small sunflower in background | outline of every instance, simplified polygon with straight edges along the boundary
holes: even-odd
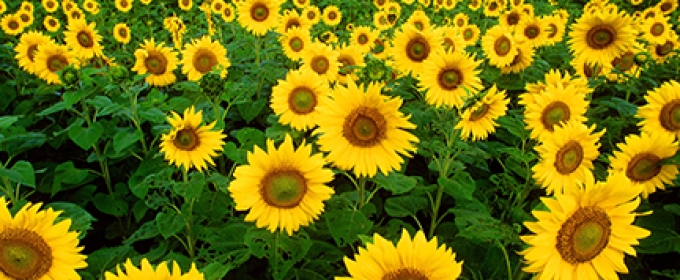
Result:
[[[173,51],[171,47],[165,47],[163,42],[156,44],[153,38],[151,39],[145,39],[140,48],[135,51],[135,64],[131,70],[136,72],[139,74],[151,74],[145,78],[146,82],[154,86],[164,86],[172,84],[176,81],[176,77],[173,72],[177,67],[179,62],[177,56],[177,52]]]
[[[665,133],[656,133],[648,134],[643,132],[639,135],[630,135],[625,138],[624,142],[617,145],[619,151],[614,151],[612,156],[609,158],[611,170],[609,174],[620,173],[625,174],[625,179],[634,186],[640,186],[642,189],[641,194],[643,198],[647,198],[649,194],[653,193],[658,189],[665,189],[664,184],[671,184],[678,174],[678,166],[674,164],[663,164],[662,161],[667,158],[672,157],[678,150],[678,143],[673,135]]]
[[[131,31],[127,24],[123,22],[124,23],[117,23],[114,27],[112,32],[115,40],[120,43],[124,44],[128,44],[130,42],[131,38]]]
[[[346,84],[350,80],[357,81],[358,79],[357,73],[360,72],[360,68],[365,67],[364,54],[359,46],[352,45],[349,45],[338,48],[338,62],[340,63],[338,73],[338,79],[337,79],[340,84]]]
[[[179,168],[182,167],[186,172],[195,167],[200,173],[207,168],[206,163],[214,165],[212,158],[219,155],[216,153],[221,151],[224,144],[223,138],[227,137],[222,132],[213,130],[216,123],[214,122],[202,126],[203,116],[202,111],[196,112],[194,107],[192,106],[184,110],[183,117],[173,111],[171,117],[167,118],[172,127],[171,131],[161,136],[160,151],[164,153],[164,158]]]
[[[221,78],[225,77],[227,73],[227,69],[232,65],[227,57],[227,49],[217,41],[212,41],[209,36],[205,35],[190,44],[186,44],[184,49],[182,52],[182,73],[187,75],[188,80],[193,81],[199,81],[203,75],[215,69],[219,69]]]
[[[511,64],[518,52],[518,43],[510,28],[499,25],[495,25],[486,31],[484,35],[481,39],[484,53],[488,59],[490,64],[500,68]]]
[[[310,33],[309,35],[309,30],[305,30],[298,28],[292,28],[278,38],[281,45],[285,55],[291,60],[296,61],[302,58],[306,48],[312,43]]]
[[[453,25],[454,26],[458,28],[461,28],[469,24],[469,17],[467,14],[463,13],[458,13],[453,17],[452,21]]]
[[[436,107],[460,107],[469,95],[473,95],[480,91],[483,87],[479,76],[480,70],[477,70],[481,62],[475,60],[472,56],[460,51],[446,52],[441,50],[432,54],[424,63],[418,86],[421,91],[426,91],[425,98],[427,103]]]
[[[310,5],[311,0],[294,0],[292,1],[295,6],[300,9],[303,9]]]
[[[76,3],[72,0],[63,0],[61,3],[62,12],[63,10],[64,14],[66,14],[70,11],[78,8]]]
[[[515,27],[525,18],[529,16],[523,12],[522,8],[520,7],[514,6],[516,7],[512,7],[509,11],[503,13],[499,18],[499,25],[505,26],[511,28],[511,29]]]
[[[193,7],[193,0],[178,0],[178,5],[181,10],[188,11]]]
[[[470,139],[473,141],[486,140],[490,134],[495,132],[495,127],[500,126],[495,121],[500,117],[505,115],[509,101],[505,95],[505,91],[499,91],[495,84],[484,94],[484,96],[462,112],[460,121],[456,124],[455,128],[460,130],[460,137],[464,140]]]
[[[517,44],[517,53],[511,62],[511,63],[504,67],[500,67],[501,73],[505,74],[512,73],[521,73],[529,67],[531,66],[534,61],[535,50],[528,41],[522,41],[522,43]]]
[[[318,23],[321,19],[321,14],[320,9],[316,6],[312,5],[308,5],[302,10],[301,15],[301,16],[305,18],[309,21],[311,25],[314,25]]]
[[[626,50],[618,57],[617,57],[612,61],[610,66],[612,70],[607,76],[608,80],[616,82],[622,82],[626,81],[631,78],[635,79],[644,71],[644,67],[641,67],[636,60],[636,55],[644,51],[644,46],[637,42],[630,47],[630,48]]]
[[[369,26],[357,26],[352,30],[350,40],[350,44],[358,47],[364,54],[368,53],[372,49],[374,42],[378,37],[379,33],[378,31],[374,30]]]
[[[35,65],[34,63],[35,74],[49,84],[62,84],[57,73],[60,70],[74,63],[76,58],[74,56],[67,46],[52,43],[48,43],[38,47],[37,51],[34,58]]]
[[[551,15],[549,16],[542,16],[540,20],[546,27],[546,39],[543,46],[551,46],[563,41],[566,29],[567,21],[556,15]]]
[[[224,22],[231,22],[235,19],[236,15],[236,9],[234,5],[230,3],[225,3],[225,5],[220,14]]]
[[[129,12],[132,8],[134,0],[115,0],[114,3],[117,10],[123,13],[125,13]]]
[[[589,62],[587,58],[583,56],[576,56],[568,63],[575,69],[576,75],[585,78],[592,78],[609,75],[611,73],[612,69],[611,63],[603,64]]]
[[[85,20],[85,16],[83,12],[80,8],[72,8],[67,14],[67,23],[69,23],[72,21],[81,20]]]
[[[440,37],[432,30],[420,31],[412,25],[403,25],[400,30],[394,33],[393,47],[388,50],[394,60],[394,67],[405,74],[412,74],[414,77],[419,75],[423,71],[425,62],[431,54],[439,50],[443,49]]]
[[[391,98],[381,94],[382,85],[374,83],[370,84],[365,87],[360,87],[350,80],[346,86],[336,86],[332,94],[332,100],[319,108],[320,115],[317,122],[318,127],[313,133],[320,135],[317,142],[321,151],[328,152],[326,158],[339,168],[345,170],[352,170],[357,176],[366,177],[374,177],[379,169],[383,174],[399,169],[404,161],[403,156],[410,157],[410,153],[416,150],[415,144],[420,140],[405,129],[415,129],[415,125],[408,121],[409,116],[404,116],[399,110],[403,100],[397,97]]]
[[[651,55],[654,60],[658,63],[664,63],[675,53],[674,51],[680,48],[680,42],[678,39],[678,35],[673,31],[663,44],[648,44],[647,50]]]
[[[594,181],[594,177],[592,171],[594,167],[592,162],[599,156],[599,139],[606,131],[594,132],[595,126],[588,127],[582,123],[571,121],[561,126],[555,128],[552,137],[547,137],[535,148],[539,155],[540,160],[532,169],[533,177],[541,187],[545,189],[548,195],[556,193],[562,194],[579,187],[579,185],[586,181]]]
[[[647,92],[645,99],[647,104],[639,107],[637,113],[636,117],[641,118],[639,125],[642,131],[648,133],[661,133],[668,134],[680,139],[680,83],[674,80],[662,84],[658,87]]]
[[[657,14],[653,17],[645,19],[640,28],[642,32],[642,38],[651,44],[661,44],[665,43],[667,39],[671,36],[670,33],[674,31],[672,25],[668,22],[668,18],[661,14]]]
[[[331,26],[335,26],[339,24],[341,22],[342,18],[342,13],[338,7],[333,5],[329,5],[324,8],[322,16],[322,20],[328,25]]]
[[[41,3],[46,12],[51,13],[52,13],[56,12],[59,7],[59,2],[55,0],[42,0]]]
[[[415,10],[410,16],[407,20],[405,24],[411,25],[417,29],[418,31],[425,32],[429,31],[432,27],[429,16],[423,11],[421,10]]]
[[[5,34],[12,36],[15,36],[23,32],[24,28],[24,27],[19,17],[15,14],[5,14],[0,21],[0,26]]]
[[[89,13],[94,15],[98,14],[100,10],[100,6],[98,2],[95,0],[85,0],[83,3],[83,9]]]
[[[565,123],[571,121],[583,123],[587,120],[585,116],[589,103],[584,94],[578,94],[579,90],[575,85],[571,85],[565,86],[561,84],[555,85],[547,85],[541,94],[533,95],[531,99],[524,99],[534,101],[530,103],[519,103],[525,106],[524,120],[528,130],[531,130],[530,137],[540,141],[545,137],[551,137],[556,126],[561,126]]]
[[[570,38],[568,42],[571,50],[574,55],[583,57],[586,61],[592,64],[596,63],[601,65],[608,64],[614,59],[621,55],[622,51],[629,48],[634,44],[637,37],[637,31],[633,26],[632,18],[622,12],[607,10],[599,10],[591,13],[584,13],[575,23],[571,25],[571,30],[568,34]]]
[[[22,34],[19,40],[19,42],[14,48],[16,53],[15,58],[17,61],[19,66],[25,71],[32,74],[36,73],[36,66],[35,55],[39,46],[52,43],[53,45],[54,41],[50,37],[45,35],[41,32],[37,31],[29,31]]]
[[[281,4],[281,0],[246,0],[238,5],[238,17],[237,19],[240,25],[256,36],[264,36],[266,32],[276,27],[278,23],[278,15]]]
[[[204,280],[204,275],[196,269],[195,263],[191,263],[191,267],[188,272],[182,273],[180,267],[175,260],[172,263],[172,270],[168,267],[167,262],[163,262],[154,268],[150,263],[147,258],[143,258],[139,267],[133,264],[131,260],[127,259],[124,265],[124,271],[118,266],[116,266],[116,273],[109,272],[105,272],[105,280],[137,280],[141,279],[152,280],[160,279],[183,280]]]
[[[450,52],[465,52],[466,43],[460,34],[458,28],[451,26],[439,26],[434,29],[434,32],[438,34],[438,37],[442,38],[442,45],[445,51]]]
[[[29,28],[34,22],[35,17],[34,16],[33,12],[32,12],[25,10],[18,10],[16,14],[24,27],[25,28]]]
[[[506,2],[503,0],[486,0],[488,1],[484,1],[484,8],[483,12],[486,17],[491,17],[496,18],[500,16],[505,10],[504,6]]]
[[[59,217],[62,211],[56,211],[51,208],[40,210],[42,203],[26,203],[14,216],[10,212],[5,197],[0,197],[0,251],[2,255],[0,259],[0,273],[3,279],[81,279],[76,270],[87,267],[86,256],[81,254],[83,247],[78,247],[79,241],[78,237],[79,233],[69,230],[73,220],[67,218]]]
[[[100,43],[102,37],[98,34],[95,23],[88,23],[84,20],[74,20],[69,22],[64,33],[65,38],[64,39],[65,43],[70,47],[79,58],[89,59],[95,56],[103,56],[103,48]]]
[[[285,79],[278,81],[277,85],[272,88],[271,101],[271,107],[275,114],[280,116],[278,121],[282,124],[289,125],[297,130],[304,131],[309,130],[315,127],[317,119],[319,116],[318,107],[323,104],[327,103],[329,98],[330,88],[327,81],[321,78],[313,71],[292,70],[288,72]]]
[[[468,24],[463,27],[459,28],[459,32],[464,41],[466,46],[475,45],[479,39],[480,37],[481,32],[479,28],[479,27],[474,24]]]
[[[224,1],[225,0],[212,0],[214,1],[210,2],[210,11],[213,13],[217,14],[221,14],[226,4]]]
[[[268,139],[266,151],[255,145],[253,152],[247,153],[248,164],[236,167],[234,174],[234,180],[229,185],[228,190],[236,205],[235,209],[239,211],[249,211],[245,218],[247,222],[255,221],[257,227],[266,228],[273,233],[278,230],[286,232],[289,236],[298,231],[301,226],[307,226],[319,217],[324,210],[324,201],[329,200],[335,191],[326,185],[334,178],[333,170],[323,167],[326,163],[322,154],[312,154],[312,145],[303,143],[295,150],[291,136],[286,135],[282,144],[276,149],[273,139]]]
[[[278,33],[283,34],[293,28],[299,28],[305,30],[310,30],[311,24],[308,19],[303,17],[295,10],[286,10],[283,15],[279,15],[279,23],[276,29]]]
[[[404,229],[400,238],[396,245],[376,233],[373,237],[373,243],[367,244],[365,248],[359,248],[358,253],[354,255],[354,260],[345,257],[344,262],[349,273],[350,277],[335,277],[335,280],[370,279],[412,279],[445,280],[457,279],[461,275],[463,262],[457,262],[455,253],[445,245],[438,245],[437,236],[428,241],[422,231],[417,231],[412,239],[410,234]]]
[[[334,82],[337,78],[340,64],[337,59],[339,53],[332,48],[332,47],[320,42],[314,42],[309,45],[309,48],[305,49],[302,55],[302,59],[303,63],[300,69],[305,71],[312,70],[329,82]]]
[[[631,212],[640,205],[639,193],[641,188],[632,186],[621,176],[613,176],[603,182],[585,181],[582,186],[570,192],[540,199],[548,210],[536,210],[531,213],[537,218],[537,222],[525,222],[524,224],[533,234],[521,236],[521,238],[530,247],[520,252],[527,264],[524,271],[536,274],[535,279],[618,279],[617,273],[628,273],[623,254],[636,256],[634,245],[638,245],[640,240],[650,235],[650,231],[632,224],[638,213]]]
[[[518,23],[516,27],[515,33],[520,41],[525,41],[522,43],[527,44],[533,48],[537,48],[545,45],[547,41],[548,31],[547,33],[548,26],[546,26],[544,21],[542,21],[540,17],[527,16]]]
[[[678,0],[663,0],[658,3],[657,2],[656,8],[665,15],[668,15],[674,11],[678,8]]]

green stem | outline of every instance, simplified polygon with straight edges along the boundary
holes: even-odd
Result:
[[[366,189],[365,191],[367,179],[368,178],[363,176],[358,178],[357,191],[358,189],[359,201],[358,208],[361,209],[365,204],[365,195]]]
[[[193,206],[196,199],[192,198],[187,201],[185,197],[185,203],[188,203],[189,206],[188,213],[186,213],[187,217],[185,220],[187,232],[186,235],[186,246],[189,256],[193,260],[195,257],[195,239],[193,233],[192,227],[193,219],[192,220]],[[185,188],[189,187],[188,171],[186,168],[182,168],[182,172],[184,185]]]
[[[509,280],[513,280],[513,275],[509,257],[507,251],[501,242],[497,240],[497,242],[504,255],[508,277]]]
[[[442,200],[444,187],[441,185],[439,185],[434,202],[433,206],[432,207],[432,211],[430,227],[428,235],[428,238],[432,238],[434,235],[437,226],[439,221],[438,216],[439,210],[441,206],[441,202]]]

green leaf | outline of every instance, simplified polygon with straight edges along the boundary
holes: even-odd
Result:
[[[662,209],[654,209],[652,214],[639,217],[635,224],[650,231],[652,235],[640,240],[640,245],[636,249],[637,252],[647,254],[663,254],[673,252],[680,252],[680,235],[677,231],[674,216],[670,213]]]
[[[117,132],[113,139],[113,145],[114,151],[118,153],[133,144],[139,141],[142,137],[142,133],[138,130],[127,129]]]
[[[184,228],[186,224],[185,219],[177,213],[172,211],[164,211],[158,213],[155,219],[155,223],[161,235],[166,239],[176,234]]]
[[[618,97],[608,96],[602,96],[593,100],[593,105],[603,105],[610,108],[617,110],[622,116],[631,116],[631,117],[635,115],[637,111],[637,105],[632,104],[625,100]]]
[[[663,208],[664,210],[677,216],[680,216],[680,205],[675,203],[670,203],[672,204],[667,204],[663,206]]]
[[[249,123],[258,116],[267,103],[268,100],[263,97],[258,99],[253,102],[248,102],[241,104],[237,104],[237,108],[239,112],[246,122]]]
[[[338,246],[342,247],[352,243],[358,240],[358,236],[367,234],[370,231],[373,224],[361,211],[356,211],[349,209],[329,209],[324,215],[328,227],[333,238]]]
[[[508,130],[512,135],[521,139],[527,139],[529,136],[529,132],[526,127],[522,120],[515,116],[518,115],[505,115],[497,119],[497,123],[499,124],[501,128]]]
[[[269,245],[272,246],[276,246],[276,254],[273,256],[269,254],[270,266],[272,269],[272,275],[274,279],[283,279],[288,272],[293,266],[304,258],[312,245],[312,241],[310,240],[308,235],[303,232],[298,232],[297,234],[290,236],[283,234],[279,234],[276,243]],[[271,261],[277,261],[276,265],[272,266]]]
[[[235,162],[237,164],[245,164],[246,162],[247,152],[242,150],[237,147],[235,143],[231,142],[227,142],[224,147],[223,153],[231,160]]]
[[[267,254],[268,246],[273,243],[274,238],[274,234],[264,229],[252,228],[247,231],[244,240],[246,246],[250,249],[250,253],[254,256],[258,258],[262,258]]]
[[[118,197],[102,193],[97,193],[94,198],[93,202],[96,208],[103,213],[118,217],[122,216],[127,213],[128,207],[128,203],[120,198]]]
[[[78,205],[72,203],[66,202],[54,202],[47,205],[53,209],[59,211],[63,211],[60,216],[60,218],[67,218],[71,220],[70,230],[73,231],[79,232],[79,238],[83,238],[86,234],[88,230],[92,229],[92,223],[98,221],[92,215],[83,208]]]
[[[261,146],[259,147],[264,147],[266,137],[264,133],[260,130],[254,128],[248,127],[244,127],[246,128],[241,129],[236,132],[235,136],[243,148],[250,149],[254,145]]]
[[[131,244],[138,241],[150,239],[155,237],[160,234],[159,229],[156,225],[155,220],[150,220],[145,223],[136,230],[129,238],[125,240],[125,244]]]
[[[0,129],[4,129],[9,127],[16,122],[19,118],[19,116],[4,116],[0,117]]]
[[[377,185],[391,192],[395,195],[399,195],[408,192],[413,189],[416,185],[417,181],[415,178],[407,176],[401,173],[396,172],[392,172],[387,176],[383,175],[382,173],[378,173],[373,180]]]
[[[106,96],[99,95],[85,101],[89,104],[94,106],[97,110],[97,116],[101,117],[110,115],[115,114],[123,110],[124,110],[122,106],[118,104],[111,101],[111,99]]]
[[[437,181],[439,185],[444,187],[444,192],[450,196],[457,200],[473,200],[473,194],[476,188],[475,183],[471,176],[468,172],[463,170],[459,170],[454,174],[452,178],[448,178],[440,177]]]
[[[63,184],[73,185],[77,185],[82,183],[86,180],[88,175],[88,171],[84,169],[79,169],[75,167],[73,161],[67,161],[57,166],[54,171],[54,177],[51,190],[52,196],[62,190]]]
[[[75,126],[70,128],[68,132],[69,137],[80,147],[84,150],[89,150],[99,139],[102,135],[104,131],[103,126],[99,123],[94,122],[87,128],[80,126]]]
[[[390,197],[386,199],[385,204],[385,210],[387,214],[393,217],[400,217],[415,216],[417,212],[421,210],[426,208],[428,204],[428,200],[424,197],[411,195],[395,197]]]
[[[206,184],[205,175],[202,173],[193,173],[188,183],[180,182],[176,182],[174,185],[174,192],[188,200],[195,199],[199,198]]]
[[[22,179],[19,183],[32,187],[35,187],[35,172],[31,163],[27,161],[19,160],[21,161],[18,161],[13,165],[12,170],[13,170],[17,172],[21,175]]]

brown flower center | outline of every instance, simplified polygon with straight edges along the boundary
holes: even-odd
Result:
[[[37,44],[33,44],[28,47],[27,52],[26,54],[30,61],[34,62],[35,53],[36,53],[38,46]]]
[[[506,23],[511,26],[513,25],[517,25],[519,23],[520,19],[520,15],[516,12],[513,12],[509,14],[506,19]]]
[[[563,260],[571,264],[577,264],[587,262],[598,256],[607,247],[611,232],[611,221],[608,215],[600,208],[596,206],[588,206],[580,208],[567,219],[562,225],[557,235],[556,249],[561,255]]]
[[[475,34],[473,30],[469,28],[467,28],[462,32],[463,36],[463,39],[467,41],[471,40],[473,39]]]
[[[53,28],[58,26],[58,21],[54,19],[50,19],[48,20],[48,24],[50,27],[54,27]]]
[[[659,7],[662,12],[666,12],[671,10],[672,8],[672,4],[668,2],[664,2],[664,3],[659,6],[661,7]]]
[[[299,115],[303,115],[308,114],[312,112],[316,106],[318,102],[316,96],[312,90],[304,86],[300,86],[291,91],[288,100],[289,108],[294,112]]]
[[[343,135],[353,146],[367,147],[371,147],[381,142],[386,137],[387,123],[384,116],[375,108],[366,107],[362,107],[355,108],[346,118],[343,125]]]
[[[586,43],[590,48],[598,50],[606,48],[612,44],[616,38],[616,30],[611,26],[607,24],[600,24],[593,27],[587,32],[586,39]]]
[[[81,31],[77,33],[76,37],[78,42],[81,47],[86,48],[92,48],[94,45],[94,41],[90,33],[89,33],[85,31]]]
[[[612,65],[621,70],[622,71],[626,71],[632,68],[635,64],[635,54],[631,52],[626,52],[621,56],[613,60]]]
[[[494,52],[499,56],[504,56],[511,52],[512,46],[512,42],[509,38],[505,36],[500,36],[502,37],[497,38],[494,43]]]
[[[556,155],[554,166],[559,173],[565,175],[571,174],[573,172],[579,167],[583,159],[584,155],[583,148],[577,141],[571,140],[563,146],[559,150]]]
[[[655,36],[660,36],[664,33],[665,29],[665,27],[662,23],[656,22],[650,27],[650,33]]]
[[[46,7],[49,9],[53,9],[56,5],[56,3],[52,1],[47,1],[46,3]]]
[[[570,119],[570,110],[568,105],[561,101],[554,101],[544,108],[541,115],[541,122],[546,130],[553,132],[555,125],[559,125],[562,121],[566,121]]]
[[[367,35],[365,34],[359,34],[361,35],[357,36],[357,41],[360,45],[364,45],[368,43],[369,43],[369,39]]]
[[[557,25],[553,24],[555,23],[551,23],[549,24],[548,25],[547,32],[547,36],[550,40],[551,39],[557,35],[558,29]]]
[[[181,0],[182,6],[187,7],[189,7],[191,4],[191,0]]]
[[[406,48],[406,53],[409,59],[415,62],[421,62],[427,58],[429,54],[430,50],[429,43],[425,39],[425,38],[421,36],[416,36],[418,37],[413,38],[407,43]]]
[[[10,20],[7,26],[8,26],[10,30],[18,30],[20,27],[21,26],[20,23],[15,20]]]
[[[21,13],[19,16],[20,20],[25,23],[26,23],[30,22],[31,18],[30,15],[29,15],[25,13]]]
[[[313,70],[317,73],[321,75],[326,74],[330,67],[330,63],[327,57],[322,55],[318,55],[314,57],[313,57],[310,64],[312,69]]]
[[[147,71],[152,74],[157,75],[165,74],[168,62],[166,58],[162,53],[153,50],[148,52],[148,56],[144,61]]]
[[[128,7],[129,3],[128,4],[127,0],[120,0],[120,4],[121,8],[126,9]],[[183,1],[184,5],[187,6],[189,5],[184,2],[189,2],[187,1]]]
[[[292,28],[296,27],[300,27],[300,23],[298,19],[296,18],[290,18],[286,23],[284,30],[284,32],[287,31]]]
[[[382,277],[381,280],[429,280],[429,278],[422,272],[414,268],[401,268],[397,270],[389,272]]]
[[[199,72],[204,74],[212,70],[212,68],[218,63],[216,55],[211,51],[207,49],[199,49],[195,54],[193,58],[193,65],[195,69]]]
[[[195,128],[190,127],[186,127],[176,132],[173,142],[174,146],[178,149],[184,151],[194,151],[200,144],[200,138]]]
[[[664,44],[661,44],[656,46],[655,49],[655,53],[661,57],[666,56],[672,52],[674,47],[674,43],[670,41],[668,41]]]
[[[667,130],[675,132],[675,131],[680,130],[680,99],[675,99],[663,106],[659,115],[659,119],[661,126]]]
[[[50,55],[46,61],[47,61],[47,67],[50,71],[51,72],[56,72],[69,65],[67,58],[63,55],[61,54],[52,54],[54,55]]]
[[[454,90],[462,83],[463,79],[462,74],[459,69],[455,68],[445,69],[439,72],[437,80],[440,87],[446,90]]]
[[[263,179],[260,185],[260,193],[265,203],[271,206],[281,208],[293,208],[299,205],[308,190],[305,177],[297,170],[275,170],[269,172]]]
[[[469,121],[473,121],[473,122],[481,119],[484,118],[489,111],[490,110],[490,106],[488,104],[484,103],[483,103],[470,114]]]
[[[304,42],[301,38],[296,36],[296,37],[291,38],[289,41],[289,47],[295,52],[300,52],[304,47]]]
[[[627,166],[626,172],[626,176],[633,181],[641,183],[649,180],[655,177],[660,173],[662,166],[660,163],[661,159],[656,155],[652,153],[647,152],[643,152],[636,155],[631,159]]]
[[[540,30],[539,26],[535,25],[528,25],[524,30],[524,34],[526,38],[530,39],[534,39],[540,35]]]
[[[125,39],[127,38],[129,34],[127,29],[125,28],[119,28],[118,30],[118,34],[121,38]]]
[[[354,67],[356,64],[355,60],[350,56],[348,55],[343,55],[338,58],[338,61],[340,64],[339,74],[343,75],[347,75],[352,73],[354,71]]]
[[[336,12],[334,11],[330,11],[328,14],[328,19],[332,21],[338,18],[338,16]]]
[[[259,22],[265,21],[268,18],[269,14],[269,10],[268,8],[265,4],[261,3],[256,3],[251,7],[250,12],[251,18],[256,21]]]
[[[52,250],[42,237],[35,232],[27,229],[7,228],[0,232],[0,272],[12,279],[28,279],[32,280],[39,279],[49,271],[53,261]]]

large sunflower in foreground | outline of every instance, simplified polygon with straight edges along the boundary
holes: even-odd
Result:
[[[125,271],[121,270],[119,266],[116,267],[116,274],[109,272],[105,272],[105,280],[137,280],[141,279],[148,280],[204,280],[204,275],[196,269],[195,263],[192,263],[189,271],[183,274],[179,266],[176,261],[173,261],[172,266],[172,272],[168,267],[167,262],[160,263],[156,268],[152,267],[147,258],[142,258],[140,267],[135,266],[129,258],[124,265]]]
[[[212,41],[209,36],[205,35],[190,44],[186,44],[185,48],[182,52],[182,73],[187,74],[188,80],[192,81],[196,81],[200,80],[202,76],[216,68],[220,69],[220,77],[224,78],[227,73],[227,68],[231,65],[229,60],[227,57],[227,49],[217,41]]]
[[[497,25],[488,29],[482,38],[482,48],[491,65],[498,67],[503,67],[512,63],[518,52],[517,42],[510,28],[501,25]]]
[[[237,167],[234,172],[234,179],[230,184],[228,189],[236,205],[235,209],[241,211],[249,210],[244,221],[255,221],[257,227],[266,228],[274,233],[278,228],[290,235],[299,230],[300,226],[307,226],[323,212],[324,208],[323,202],[329,199],[335,191],[326,185],[333,179],[333,172],[329,169],[323,168],[326,163],[322,154],[312,154],[312,144],[303,144],[294,150],[292,139],[288,134],[277,150],[272,139],[267,140],[267,152],[256,146],[253,152],[248,152],[248,165],[242,165]]]
[[[54,42],[50,37],[45,35],[41,32],[37,31],[29,31],[22,34],[19,40],[19,42],[14,49],[16,53],[15,58],[22,69],[27,72],[32,74],[36,73],[35,68],[35,55],[37,51],[38,47],[45,44],[54,43]]]
[[[460,121],[456,124],[455,128],[461,130],[460,135],[462,139],[466,140],[471,138],[474,141],[483,140],[487,138],[490,133],[493,133],[498,125],[495,120],[506,114],[507,108],[509,101],[505,96],[505,91],[499,91],[494,84],[485,94],[481,99],[462,112]]]
[[[315,127],[319,114],[317,109],[319,105],[326,103],[329,97],[330,89],[327,80],[320,78],[314,71],[300,71],[294,70],[289,72],[284,80],[279,80],[278,84],[272,88],[271,106],[275,114],[280,116],[279,122],[285,125],[289,125],[295,129],[304,131]]]
[[[640,244],[638,240],[650,235],[649,231],[631,224],[638,214],[632,212],[640,205],[639,188],[632,187],[620,176],[614,176],[603,182],[585,181],[583,187],[564,194],[556,194],[554,198],[541,198],[542,202],[547,206],[548,211],[537,210],[532,212],[539,221],[523,223],[534,234],[521,237],[530,247],[520,253],[528,264],[524,271],[538,274],[534,279],[576,279],[585,280],[618,279],[617,272],[627,274],[628,270],[624,262],[624,253],[635,256],[636,252],[632,246]]]
[[[590,13],[585,13],[578,19],[576,23],[571,25],[570,38],[568,42],[572,51],[575,56],[581,56],[585,58],[587,62],[593,63],[597,63],[601,65],[608,64],[623,52],[634,44],[637,37],[637,32],[630,17],[621,12],[605,9]]]
[[[554,193],[564,193],[578,187],[582,182],[595,180],[591,171],[594,167],[592,161],[598,157],[599,139],[604,134],[604,130],[594,133],[595,126],[588,127],[584,124],[579,122],[571,121],[561,126],[556,127],[551,137],[546,137],[542,143],[534,148],[540,155],[540,160],[532,169],[533,177],[546,191],[550,195]]]
[[[640,135],[631,135],[626,137],[624,142],[617,145],[619,151],[614,151],[613,156],[609,157],[611,169],[610,173],[621,173],[625,174],[625,178],[634,185],[642,187],[642,197],[646,198],[657,189],[665,189],[664,184],[671,184],[678,174],[678,166],[674,164],[663,164],[662,160],[674,156],[678,150],[678,143],[673,135],[661,133],[655,133],[651,134],[643,133]]]
[[[95,23],[88,24],[84,19],[76,20],[69,21],[66,32],[64,31],[65,38],[64,39],[65,43],[70,47],[79,58],[89,59],[95,56],[103,56],[103,47],[100,45],[101,37],[98,33],[95,27]]]
[[[156,45],[153,38],[149,40],[145,39],[140,48],[136,50],[134,54],[136,59],[135,64],[131,70],[135,71],[139,74],[151,74],[145,78],[145,81],[151,85],[158,86],[164,86],[169,85],[175,82],[176,78],[175,74],[173,72],[178,64],[177,53],[169,47],[165,47],[163,41]]]
[[[418,30],[414,25],[404,24],[400,30],[395,33],[393,42],[393,46],[390,50],[390,54],[394,60],[394,67],[405,74],[411,73],[413,76],[417,76],[422,72],[425,60],[433,53],[439,49],[442,49],[441,38],[437,37],[433,30],[429,29],[422,31]]]
[[[547,85],[541,94],[536,94],[529,98],[532,102],[525,105],[525,121],[527,128],[531,130],[530,137],[537,140],[552,135],[556,126],[560,126],[564,123],[574,121],[584,123],[586,120],[585,114],[590,103],[585,99],[585,95],[579,94],[579,88],[575,85],[563,86],[561,83],[556,85]]]
[[[40,210],[42,203],[33,204],[28,202],[12,217],[4,197],[0,197],[0,279],[81,279],[76,270],[87,267],[86,256],[81,254],[83,247],[78,247],[78,232],[68,231],[73,220],[66,218],[62,218],[55,223],[61,211],[55,211],[51,208]]]
[[[350,275],[349,277],[335,277],[335,280],[346,280],[385,279],[390,280],[395,279],[410,279],[445,280],[457,279],[462,271],[462,262],[456,262],[455,253],[445,245],[440,246],[435,236],[429,242],[422,231],[417,231],[412,240],[408,232],[404,229],[396,246],[391,242],[376,233],[373,237],[373,244],[367,244],[365,248],[359,248],[358,254],[354,255],[354,260],[345,257],[344,262]]]
[[[241,26],[242,26],[256,36],[264,36],[268,30],[275,28],[278,23],[278,15],[281,4],[281,0],[246,0],[239,3],[237,7],[238,11],[238,17],[237,19]]]
[[[439,107],[443,106],[456,107],[461,106],[466,98],[479,92],[482,88],[481,80],[478,76],[480,72],[477,68],[481,62],[475,61],[473,57],[461,51],[450,51],[446,52],[441,50],[432,54],[424,63],[422,73],[419,77],[419,89],[428,91],[425,96],[427,103]]]
[[[49,43],[39,46],[34,58],[34,66],[35,74],[50,84],[61,84],[58,73],[57,72],[65,67],[74,63],[75,59],[71,51],[65,46],[49,42]]]
[[[217,152],[221,151],[224,144],[223,138],[227,137],[219,131],[214,131],[215,122],[201,126],[203,120],[201,111],[196,112],[193,106],[184,111],[183,117],[173,111],[171,117],[167,118],[172,127],[171,131],[162,135],[162,141],[160,144],[160,149],[164,154],[165,159],[179,167],[183,167],[187,171],[194,166],[199,172],[206,168],[206,162],[214,166],[212,158],[218,155]]]
[[[352,169],[357,176],[374,177],[378,169],[384,174],[388,174],[391,170],[399,169],[404,160],[401,155],[410,156],[409,152],[417,150],[413,143],[419,142],[418,138],[403,129],[413,129],[417,127],[408,121],[408,117],[403,115],[399,110],[403,100],[397,98],[391,98],[381,94],[381,84],[369,84],[365,90],[350,80],[346,87],[337,85],[332,94],[333,99],[324,106],[319,106],[320,115],[317,122],[318,127],[313,133],[321,135],[317,142],[321,151],[328,152],[327,159],[341,169],[348,170]]]
[[[639,124],[643,132],[652,133],[662,133],[671,135],[680,139],[680,85],[677,81],[671,80],[654,89],[649,91],[645,97],[647,104],[638,108],[636,117],[643,119]]]

